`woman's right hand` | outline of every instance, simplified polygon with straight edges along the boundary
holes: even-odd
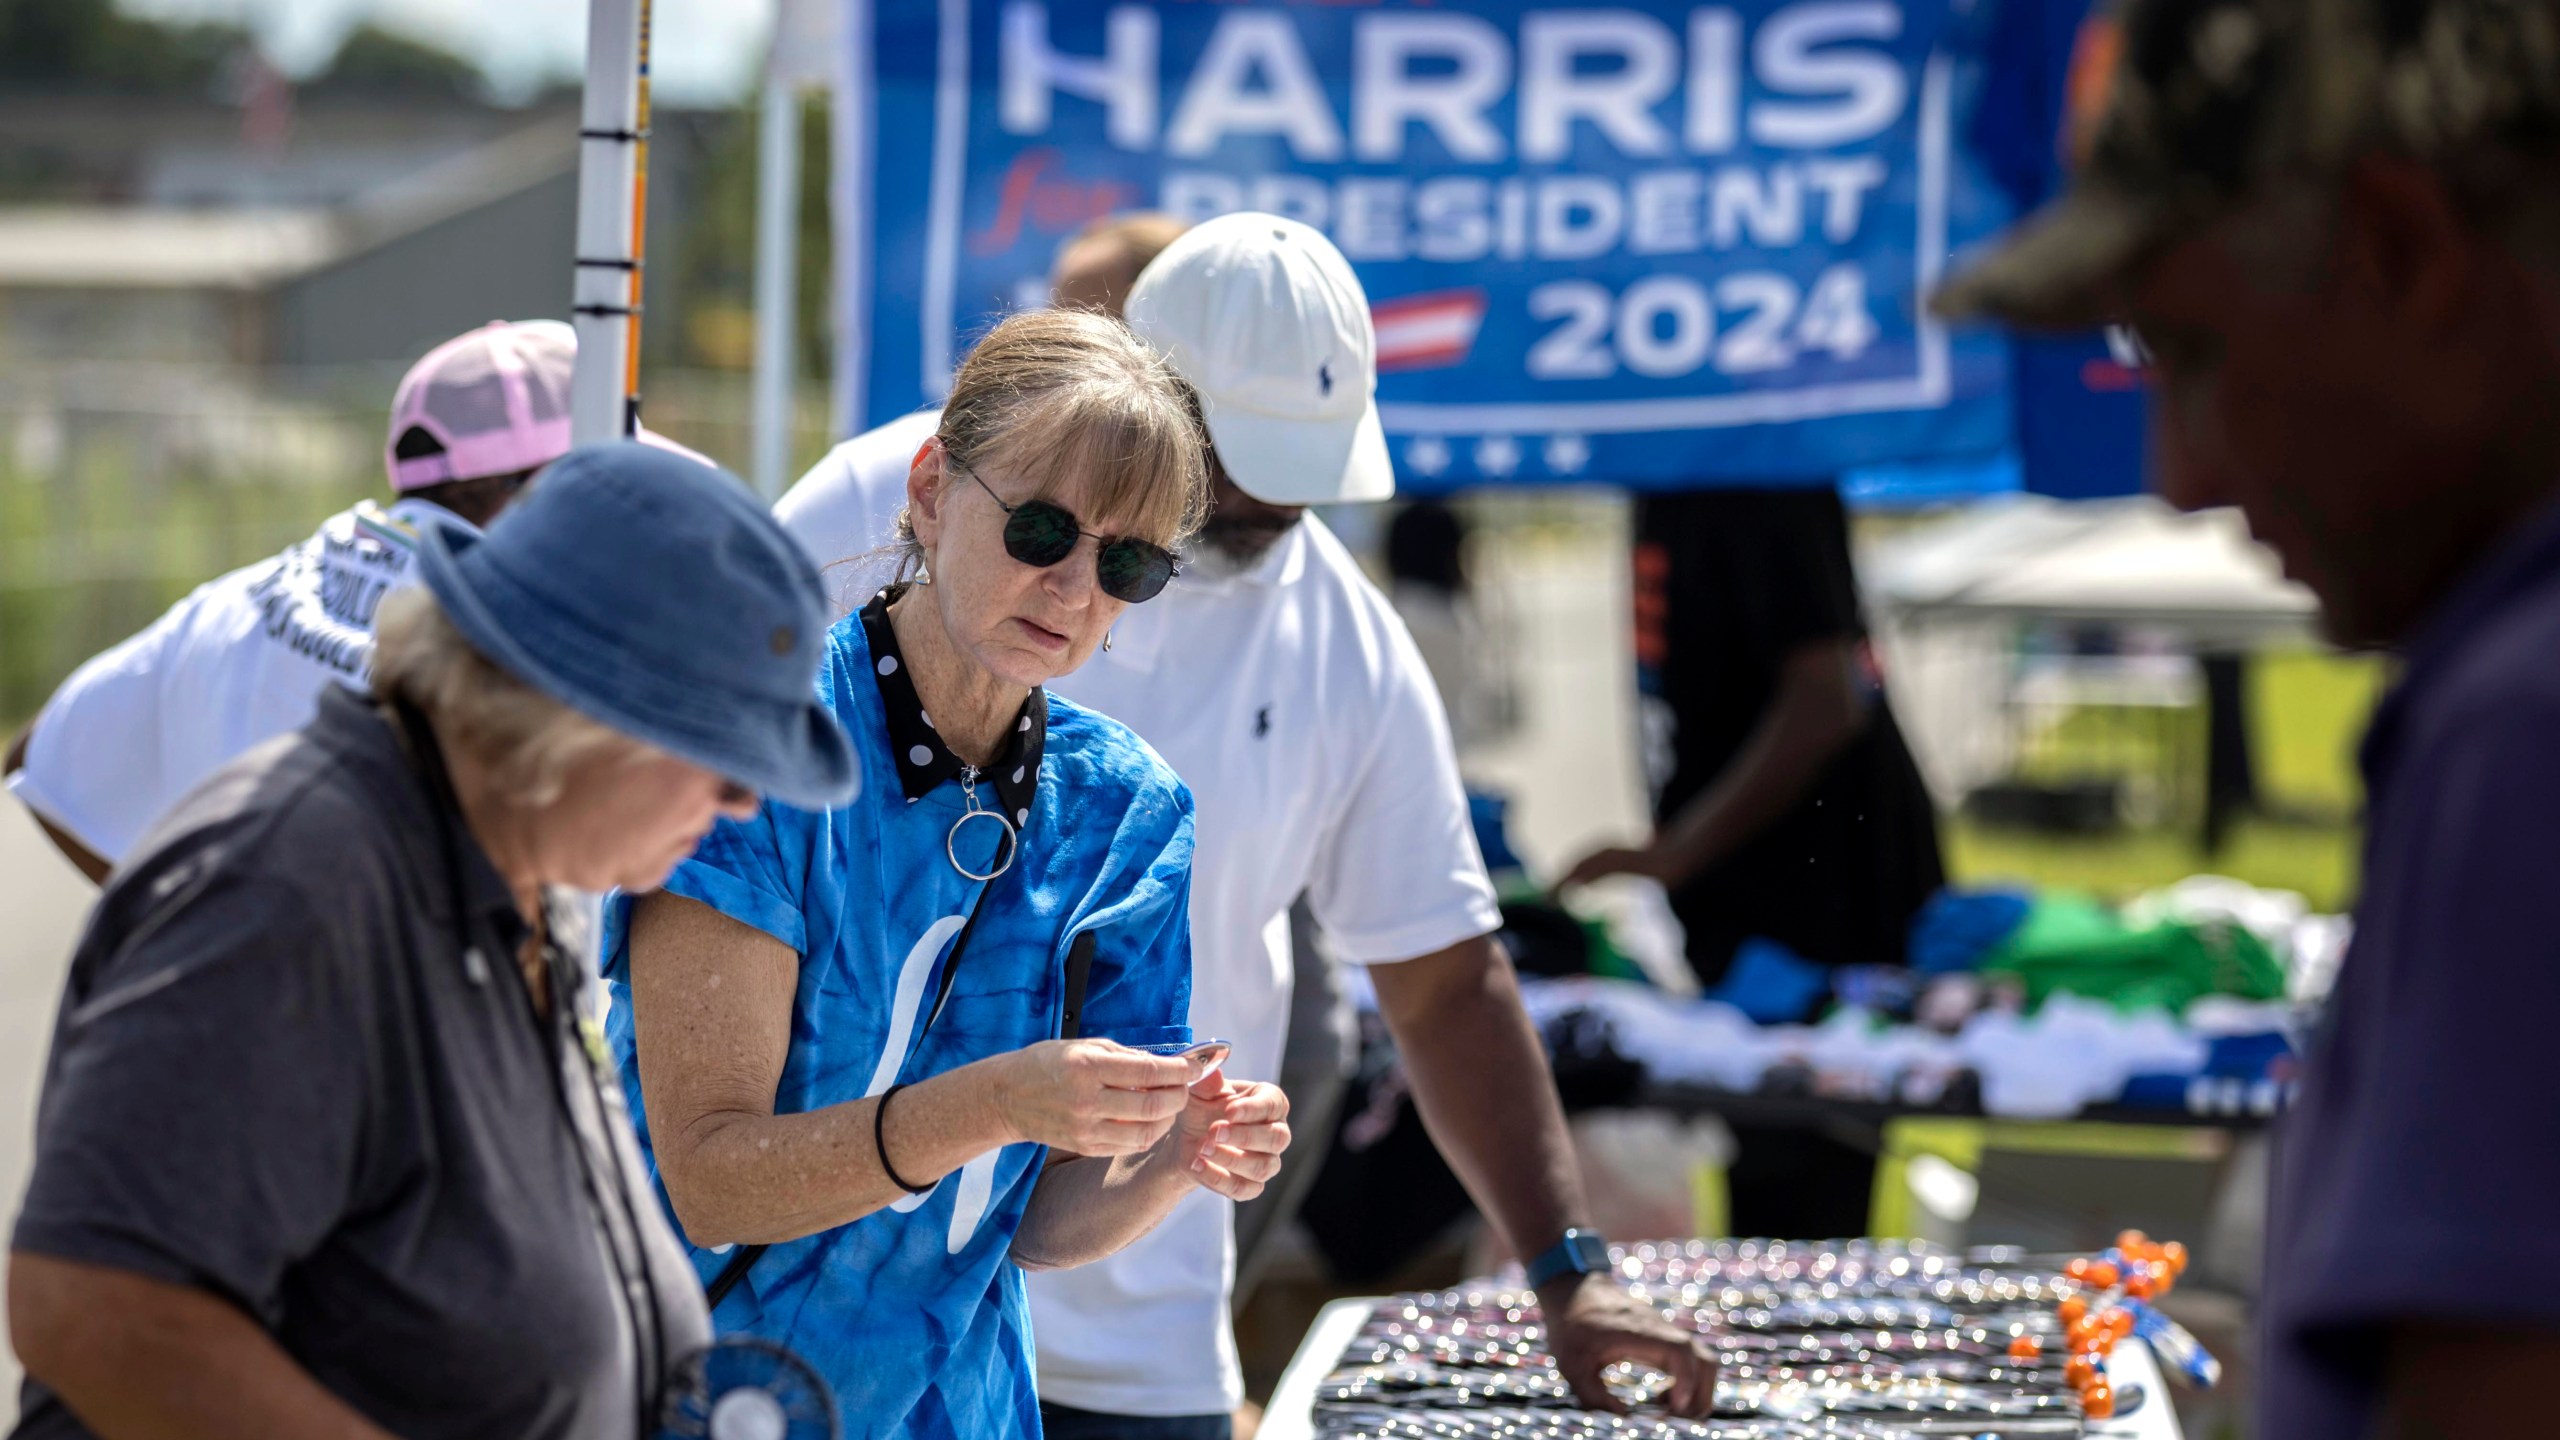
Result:
[[[1017,1138],[1083,1157],[1111,1157],[1145,1152],[1168,1133],[1184,1111],[1195,1069],[1190,1059],[1147,1054],[1098,1039],[1043,1042],[1000,1057],[995,1074],[995,1101],[1007,1127]]]

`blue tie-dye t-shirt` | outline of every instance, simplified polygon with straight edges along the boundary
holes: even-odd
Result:
[[[1156,1040],[1186,1034],[1191,959],[1187,915],[1193,840],[1190,796],[1164,762],[1120,724],[1052,698],[1014,865],[990,883],[966,879],[945,852],[954,821],[969,807],[957,778],[910,799],[899,770],[919,749],[895,755],[880,657],[858,614],[833,628],[818,691],[860,747],[865,791],[849,805],[816,812],[768,802],[752,821],[720,823],[665,887],[772,935],[801,954],[790,1046],[774,1102],[777,1113],[805,1112],[870,1096],[1059,1034],[1068,948],[1083,931],[1096,935],[1081,1032],[1088,1037]],[[1044,1148],[1022,1143],[980,1155],[919,1196],[832,1230],[770,1247],[713,1314],[719,1332],[777,1340],[812,1362],[833,1386],[849,1437],[963,1440],[1040,1434],[1023,1275],[1008,1254],[1045,1160]],[[604,963],[613,1001],[608,1029],[646,1152],[649,1133],[628,1006],[628,899],[608,905]],[[939,1017],[927,1026],[949,949],[975,901],[981,912]],[[960,833],[960,858],[982,873],[999,849],[983,821]],[[696,1247],[690,1252],[706,1285],[730,1255]],[[1000,803],[981,779],[982,804]]]

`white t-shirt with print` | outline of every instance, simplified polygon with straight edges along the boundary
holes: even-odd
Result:
[[[308,722],[326,685],[366,686],[375,610],[383,596],[414,581],[413,541],[431,502],[405,499],[386,509],[368,501],[331,517],[312,535],[273,558],[226,574],[198,587],[142,632],[85,663],[60,686],[37,717],[23,768],[10,777],[10,788],[32,809],[109,862],[120,861],[156,820],[212,771],[254,746]]]
[[[1276,1080],[1284,1046],[1293,974],[1287,912],[1301,891],[1332,946],[1354,964],[1387,963],[1421,956],[1498,929],[1496,901],[1474,840],[1447,724],[1433,681],[1405,627],[1336,537],[1312,515],[1241,572],[1201,556],[1155,600],[1127,608],[1111,647],[1050,688],[1130,726],[1171,764],[1195,794],[1197,841],[1192,893],[1194,1034],[1235,1043],[1229,1071],[1240,1079]],[[1162,1226],[1116,1256],[1078,1269],[1034,1274],[1029,1283],[1043,1399],[1080,1409],[1118,1414],[1187,1415],[1230,1411],[1242,1396],[1227,1299],[1235,1264],[1230,1203],[1195,1190]],[[913,415],[837,447],[777,505],[777,515],[821,563],[873,550],[893,531],[910,459],[937,418]],[[840,605],[858,605],[883,576],[875,563],[833,581]],[[1324,1138],[1304,1135],[1292,1163],[1315,1164]]]
[[[818,565],[835,615],[853,613],[894,577],[894,562],[881,551],[896,539],[896,518],[906,502],[905,488],[914,455],[937,431],[941,413],[937,408],[907,415],[837,446],[775,503],[774,514]]]

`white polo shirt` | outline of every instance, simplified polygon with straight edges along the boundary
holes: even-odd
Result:
[[[1153,601],[1128,607],[1107,650],[1050,688],[1131,726],[1193,789],[1198,834],[1192,892],[1194,1033],[1235,1043],[1230,1072],[1243,1079],[1277,1079],[1293,982],[1287,911],[1302,891],[1333,948],[1355,964],[1414,959],[1499,928],[1497,901],[1476,847],[1445,717],[1431,677],[1403,624],[1331,531],[1311,515],[1247,570],[1232,574],[1203,556]],[[1235,1266],[1231,1203],[1195,1190],[1163,1225],[1118,1255],[1080,1269],[1036,1274],[1029,1279],[1042,1399],[1084,1410],[1135,1415],[1194,1415],[1231,1411],[1243,1394],[1227,1303]],[[874,550],[892,535],[910,460],[938,416],[908,417],[837,447],[777,504],[777,514],[821,564]],[[878,562],[830,577],[840,605],[858,605],[883,576]],[[1303,1136],[1290,1163],[1315,1164],[1325,1137]]]
[[[37,718],[24,765],[8,782],[22,802],[110,863],[119,861],[154,821],[212,771],[263,741],[299,728],[310,719],[327,684],[367,685],[375,608],[384,595],[413,582],[414,531],[427,512],[445,513],[425,500],[403,500],[385,510],[369,501],[329,518],[314,534],[273,558],[205,582],[139,634],[85,663],[55,692]]]

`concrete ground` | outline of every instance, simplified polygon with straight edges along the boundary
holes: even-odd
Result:
[[[0,801],[0,1209],[13,1223],[27,1180],[36,1096],[64,971],[95,890],[59,857],[23,809],[13,801]],[[13,1350],[0,1343],[0,1423],[15,1419],[19,1373]],[[0,1342],[6,1341],[5,1314],[0,1314]]]

